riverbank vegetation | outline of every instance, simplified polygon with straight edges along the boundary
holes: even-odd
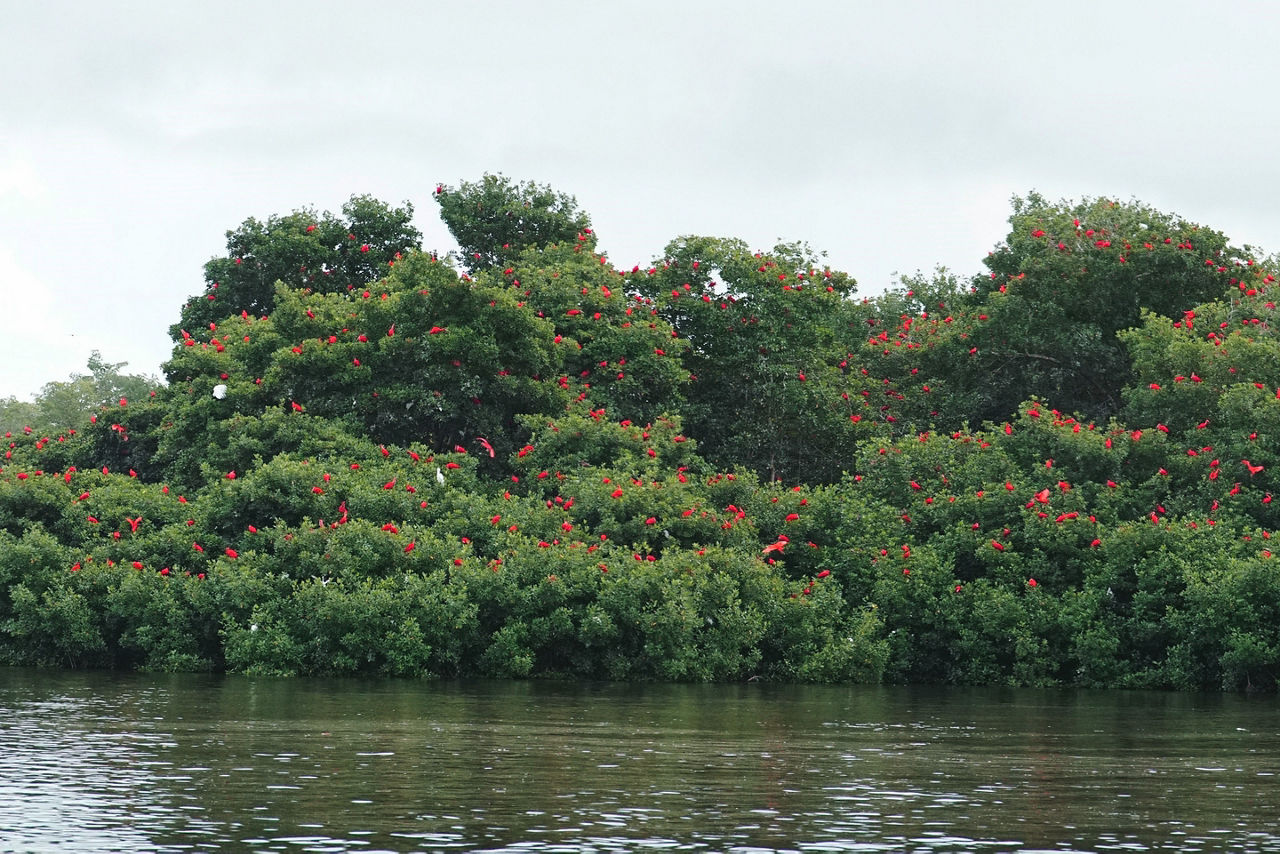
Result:
[[[205,288],[181,308],[163,384],[144,391],[96,355],[82,389],[93,405],[69,414],[53,383],[36,403],[0,405],[5,447],[0,466],[0,661],[19,664],[290,674],[894,682],[1273,690],[1280,670],[1280,569],[1272,555],[1280,517],[1280,367],[1274,262],[1212,230],[1133,202],[1015,199],[1008,232],[973,280],[938,271],[871,298],[801,243],[757,251],[734,239],[679,237],[646,267],[615,268],[571,196],[494,176],[437,189],[434,201],[463,250],[457,259],[423,250],[411,210],[356,196],[339,215],[305,209],[228,231],[227,254],[205,265]]]

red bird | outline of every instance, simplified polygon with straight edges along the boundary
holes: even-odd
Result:
[[[1241,461],[1249,471],[1251,476],[1263,471],[1265,467],[1262,465],[1252,465],[1249,460],[1245,459]]]
[[[131,528],[131,533],[136,533],[139,525],[143,518],[144,517],[140,516],[135,519],[131,519],[126,516],[126,520],[129,524]]]
[[[494,449],[488,440],[483,437],[477,437],[477,441],[486,449],[491,458],[495,457],[495,453]]]

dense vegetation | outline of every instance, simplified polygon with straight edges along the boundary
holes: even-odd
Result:
[[[573,197],[488,175],[435,193],[442,217],[464,250],[457,260],[422,251],[411,210],[357,196],[339,215],[303,210],[228,232],[228,254],[205,265],[206,288],[182,308],[164,384],[145,391],[95,354],[89,375],[49,386],[35,403],[0,402],[6,446],[0,468],[0,660],[21,664],[294,674],[365,673],[628,679],[877,681],[1274,690],[1280,667],[1280,576],[1271,554],[1280,468],[1280,354],[1273,297],[1276,265],[1214,231],[1133,203],[1015,199],[1009,232],[972,282],[947,273],[909,278],[883,297],[857,298],[855,282],[797,243],[758,253],[737,240],[683,236],[647,267],[614,268]]]

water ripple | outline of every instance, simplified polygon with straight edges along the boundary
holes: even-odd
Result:
[[[1277,711],[1270,701],[1105,694],[1081,692],[993,692],[743,686],[588,686],[511,683],[448,684],[45,673],[0,669],[0,851],[263,851],[318,852],[374,851],[607,852],[650,850],[722,852],[1219,851],[1280,852],[1279,735],[1262,720]]]

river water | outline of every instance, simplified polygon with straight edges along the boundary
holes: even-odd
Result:
[[[671,851],[1280,851],[1280,706],[1275,698],[1120,692],[750,685],[618,685],[505,682],[354,681],[55,672],[0,668],[0,851],[572,852]]]

